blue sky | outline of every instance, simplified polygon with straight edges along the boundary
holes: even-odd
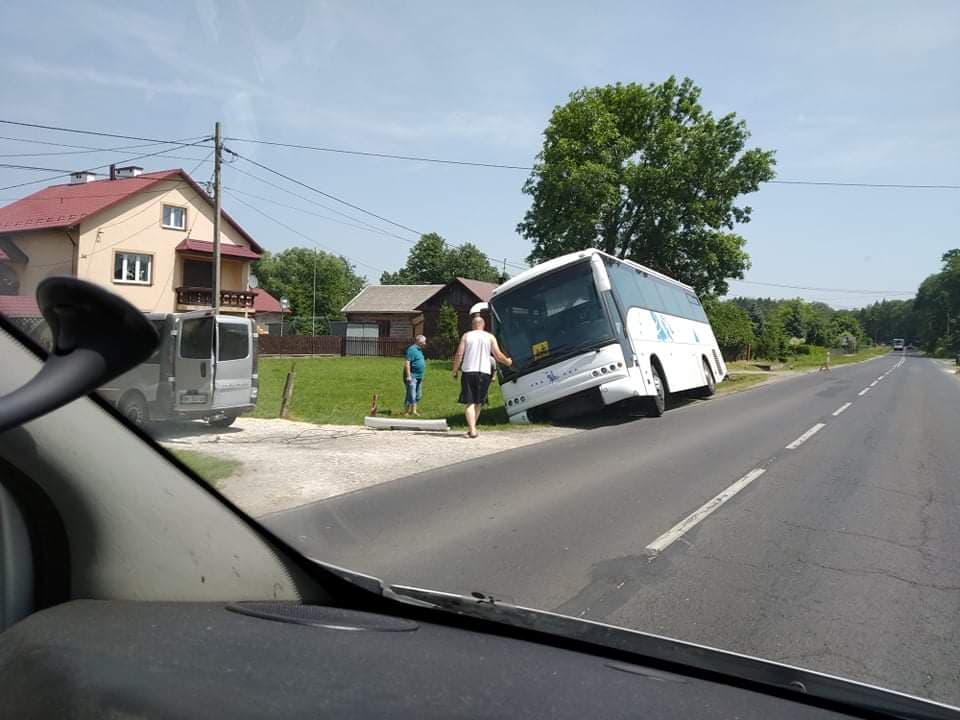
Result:
[[[383,152],[529,165],[540,148],[541,134],[552,108],[581,86],[690,76],[703,90],[703,103],[716,114],[734,111],[750,125],[753,145],[777,150],[779,179],[960,184],[960,2],[947,2],[653,3],[354,3],[230,1],[57,3],[35,0],[0,5],[0,118],[152,137],[177,138],[206,134],[221,119],[229,136]],[[941,252],[960,245],[960,191],[824,188],[767,185],[749,198],[755,220],[742,228],[753,262],[748,281],[845,289],[910,290],[938,267]],[[241,153],[413,229],[438,232],[454,243],[473,242],[493,257],[521,261],[530,247],[514,230],[529,204],[520,190],[527,173],[342,156],[229,142]],[[238,202],[238,196],[325,247],[351,258],[371,281],[404,263],[409,243],[318,217],[343,218],[239,173],[240,168],[269,178],[263,171],[239,162],[223,171],[226,187],[308,210],[310,214],[244,195],[226,195],[225,206],[268,249],[277,250],[306,241]],[[849,307],[881,297],[820,291],[804,292],[733,283],[735,294],[807,297]],[[125,156],[117,153],[22,158],[3,161],[57,168],[99,164]],[[112,147],[121,142],[0,126],[2,136]],[[55,152],[59,149],[0,139],[0,153]],[[0,168],[0,186],[39,178],[43,173]],[[147,169],[196,166],[196,160],[150,158]],[[191,148],[172,155],[201,158],[206,153]],[[310,192],[289,186],[305,196],[339,207]],[[209,163],[195,173],[202,181],[212,172]],[[5,201],[22,192],[6,190],[0,196]],[[411,233],[383,226],[413,240]]]

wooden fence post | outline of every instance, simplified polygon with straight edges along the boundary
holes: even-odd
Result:
[[[289,413],[289,408],[292,398],[294,386],[295,374],[294,368],[296,363],[291,363],[291,367],[287,374],[284,387],[280,411],[280,417],[286,419]]]

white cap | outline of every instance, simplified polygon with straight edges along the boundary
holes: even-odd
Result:
[[[480,302],[473,305],[468,313],[472,316],[479,313],[486,311],[489,309],[488,303],[484,302]]]

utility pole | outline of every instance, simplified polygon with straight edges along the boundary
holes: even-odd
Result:
[[[312,310],[311,314],[312,318],[312,335],[316,337],[316,302],[317,280],[317,272],[318,250],[315,246],[314,261],[313,284],[313,293]]]
[[[222,193],[221,184],[222,136],[221,123],[217,121],[215,125],[214,174],[214,209],[213,232],[213,258],[212,307],[215,314],[219,313],[220,307],[221,283],[221,257],[220,238]]]

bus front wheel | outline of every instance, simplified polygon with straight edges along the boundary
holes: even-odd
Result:
[[[667,388],[657,364],[652,364],[651,367],[652,380],[656,393],[649,401],[649,410],[651,415],[655,417],[660,417],[665,411],[667,407]]]

